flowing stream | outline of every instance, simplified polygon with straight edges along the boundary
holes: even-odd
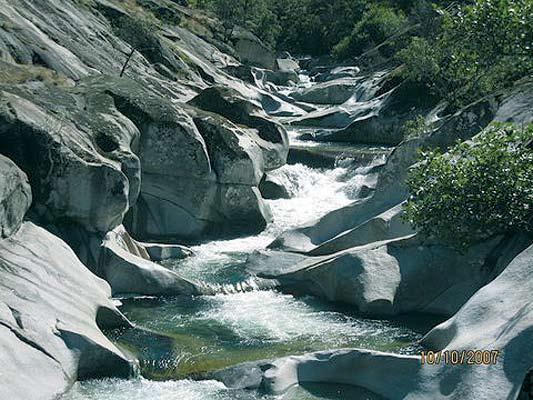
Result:
[[[355,163],[350,157],[339,159],[333,169],[316,169],[300,164],[286,165],[272,174],[290,191],[290,199],[268,200],[274,219],[261,234],[237,239],[209,242],[193,247],[195,256],[185,260],[165,262],[165,266],[212,289],[217,294],[210,296],[163,298],[135,298],[121,299],[121,309],[129,319],[142,328],[109,333],[119,346],[132,352],[139,358],[142,376],[132,380],[101,380],[76,384],[62,400],[152,400],[189,399],[222,400],[275,399],[259,393],[227,389],[219,382],[195,379],[208,372],[246,361],[259,360],[334,348],[356,347],[411,354],[419,349],[415,343],[437,321],[423,316],[391,320],[364,319],[349,307],[326,303],[311,297],[298,298],[282,293],[246,272],[245,266],[248,255],[264,248],[282,232],[320,217],[357,199],[363,185],[372,186],[377,179],[373,168],[383,162],[383,152],[377,151],[375,157],[364,165]],[[293,388],[281,398],[290,400],[313,399],[378,398],[360,389],[351,387],[321,385]],[[291,132],[291,145],[302,146],[302,142]]]

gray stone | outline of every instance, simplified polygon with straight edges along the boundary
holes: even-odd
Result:
[[[149,243],[142,243],[142,245],[146,250],[149,256],[150,260],[157,262],[172,259],[184,259],[194,255],[193,251],[187,247],[182,245],[161,244]]]
[[[82,225],[89,231],[105,232],[120,224],[124,215],[128,208],[129,182],[122,170],[121,165],[100,152],[97,147],[97,139],[86,132],[82,131],[70,121],[61,118],[25,98],[3,91],[0,95],[0,134],[2,138],[0,145],[0,151],[13,160],[29,177],[32,187],[33,199],[37,210],[44,218],[53,219],[68,218]],[[124,171],[132,166],[125,161]]]
[[[274,176],[267,174],[266,173],[259,185],[259,189],[263,198],[276,200],[277,199],[287,199],[291,197],[287,189],[283,185],[281,181]]]
[[[299,101],[318,104],[326,104],[330,105],[335,104],[341,104],[349,100],[352,96],[356,95],[356,90],[359,84],[359,79],[343,78],[316,84],[306,89],[296,91],[291,93],[290,96]]]
[[[276,71],[266,70],[261,70],[256,72],[256,76],[263,81],[263,85],[270,83],[276,86],[290,86],[295,84],[300,81],[299,75],[293,70],[280,70]]]
[[[134,236],[142,240],[153,240],[174,241],[178,238],[194,239],[206,234],[220,234],[244,226],[251,232],[257,232],[264,228],[270,217],[268,210],[257,193],[256,188],[263,173],[263,154],[260,148],[247,132],[220,116],[204,112],[186,105],[175,105],[155,93],[151,93],[132,81],[104,78],[92,80],[90,87],[93,93],[101,91],[112,97],[118,110],[132,121],[140,132],[140,138],[136,144],[142,172],[142,176],[139,200],[133,205],[126,220],[128,227]],[[240,204],[236,204],[232,194],[235,190],[244,194]]]
[[[277,58],[276,61],[277,70],[282,71],[297,71],[301,68],[300,67],[297,61],[291,58]]]
[[[179,259],[192,255],[192,251],[184,246],[178,245],[139,242],[133,239],[122,225],[117,227],[103,236],[86,231],[81,227],[70,224],[64,225],[48,226],[51,231],[56,232],[67,242],[86,266],[99,277],[108,281],[114,294],[157,295],[176,295],[197,293],[199,289],[196,284],[187,280],[170,270],[156,263],[154,263],[172,258]]]
[[[494,120],[497,113],[499,120],[512,120],[513,110],[520,110],[521,119],[526,118],[529,102],[532,98],[520,94],[523,86],[527,84],[527,80],[504,95],[498,93],[493,96],[475,102],[450,116],[438,117],[438,113],[442,110],[442,105],[437,106],[428,116],[428,121],[434,121],[429,134],[418,137],[408,138],[393,150],[381,172],[374,194],[370,197],[358,200],[346,207],[333,211],[316,221],[312,221],[306,225],[283,233],[269,247],[274,249],[304,253],[310,252],[322,244],[333,239],[344,232],[351,230],[394,207],[407,199],[408,193],[405,181],[409,167],[417,162],[418,149],[422,147],[434,147],[444,151],[458,140],[469,140]],[[514,102],[505,99],[512,99],[516,96],[522,100]],[[517,104],[516,109],[505,104]]]
[[[102,248],[99,271],[110,285],[114,294],[155,295],[182,295],[199,294],[199,289],[195,284],[181,277],[174,272],[149,260],[147,249],[132,239],[124,228],[120,227],[107,234],[102,243]]]
[[[232,39],[234,46],[236,52],[243,63],[252,65],[272,70],[276,69],[276,60],[274,52],[261,42],[262,41],[250,32],[240,28],[233,29]]]
[[[130,362],[99,330],[130,326],[129,322],[121,315],[109,299],[111,292],[108,285],[85,268],[66,244],[53,235],[31,223],[24,223],[18,232],[0,242],[0,269],[2,280],[0,291],[0,360],[3,366],[0,376],[0,398],[17,400],[36,399],[46,400],[57,397],[78,379],[98,378],[108,376],[129,377],[133,370]]]
[[[519,126],[528,124],[533,122],[533,113],[530,111],[533,104],[533,80],[530,78],[526,78],[516,83],[500,104],[494,118],[495,121],[509,123],[513,123]]]
[[[355,227],[342,233],[331,239],[326,241],[310,251],[308,254],[314,256],[332,254],[340,251],[378,241],[387,240],[409,235],[414,233],[413,228],[406,222],[402,220],[403,210],[403,204],[400,204],[379,215],[361,223]]]
[[[16,232],[19,228],[26,212],[30,206],[32,201],[31,190],[27,177],[12,161],[0,155],[0,239],[7,237]]]
[[[250,135],[263,151],[264,157],[264,166],[267,171],[278,168],[285,164],[288,152],[288,137],[284,128],[280,125],[268,119],[261,106],[255,102],[246,98],[235,90],[227,87],[212,87],[205,90],[188,103],[202,109],[211,112],[219,114],[236,124],[246,126],[256,131],[256,135],[250,134]]]
[[[399,314],[413,312],[422,312],[449,316],[458,310],[472,294],[489,280],[493,271],[488,261],[497,249],[500,239],[496,239],[474,246],[464,254],[454,249],[416,235],[406,237],[385,241],[375,241],[364,246],[354,247],[327,256],[307,257],[282,269],[270,265],[283,265],[280,261],[262,260],[263,272],[256,264],[255,270],[261,277],[278,280],[283,287],[302,294],[312,294],[325,299],[354,305],[359,311],[372,315]]]

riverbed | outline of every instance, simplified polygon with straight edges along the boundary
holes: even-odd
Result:
[[[329,168],[319,168],[299,163],[288,164],[271,173],[288,191],[290,199],[267,200],[274,218],[262,233],[252,236],[202,243],[192,247],[194,256],[184,260],[168,260],[163,265],[208,289],[214,295],[167,298],[138,297],[117,299],[122,312],[139,328],[109,332],[110,338],[123,349],[132,353],[139,359],[140,375],[133,380],[107,380],[78,383],[62,400],[110,400],[134,399],[168,400],[209,399],[223,400],[274,399],[261,393],[227,389],[219,382],[204,379],[210,372],[246,361],[269,359],[321,350],[341,348],[364,348],[412,355],[420,350],[417,342],[438,320],[428,316],[412,316],[390,320],[365,318],[350,307],[325,302],[312,297],[298,297],[279,291],[276,286],[247,272],[246,265],[249,256],[257,251],[263,251],[281,232],[303,225],[358,199],[362,189],[375,185],[379,166],[383,164],[386,151],[363,146],[342,147],[300,140],[297,131],[291,130],[289,136],[293,147],[311,146],[315,152],[334,148],[337,154],[334,165]],[[311,399],[379,398],[358,388],[326,385],[293,388],[281,398],[290,400]],[[365,157],[356,157],[364,151]]]

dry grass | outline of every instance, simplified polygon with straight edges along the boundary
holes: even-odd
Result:
[[[39,66],[19,64],[13,64],[1,62],[0,67],[0,83],[9,84],[20,84],[32,81],[38,81],[54,83],[59,86],[67,86],[69,79],[53,70]]]

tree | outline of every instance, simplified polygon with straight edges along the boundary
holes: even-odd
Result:
[[[405,30],[407,23],[407,18],[401,10],[396,10],[389,6],[378,4],[372,4],[359,22],[356,23],[350,35],[341,40],[333,49],[334,55],[341,58],[360,55],[364,51],[380,44],[388,38]],[[391,56],[395,49],[386,47],[383,50],[386,56]]]
[[[533,21],[533,2],[529,0],[477,0],[472,4],[462,6],[456,9],[441,10],[440,25],[436,39],[414,37],[408,47],[398,53],[398,59],[406,64],[405,76],[409,79],[425,83],[439,96],[447,100],[455,107],[461,107],[485,95],[510,85],[516,80],[533,72],[533,59],[532,55],[533,35],[531,28]]]
[[[464,248],[474,241],[486,238],[496,234],[505,234],[511,232],[533,232],[533,149],[531,144],[533,139],[533,123],[525,128],[517,128],[511,125],[493,125],[469,142],[459,143],[444,155],[438,151],[428,151],[421,153],[421,161],[411,169],[407,182],[410,192],[410,197],[405,208],[406,218],[414,227],[429,235],[433,235],[455,246]]]

